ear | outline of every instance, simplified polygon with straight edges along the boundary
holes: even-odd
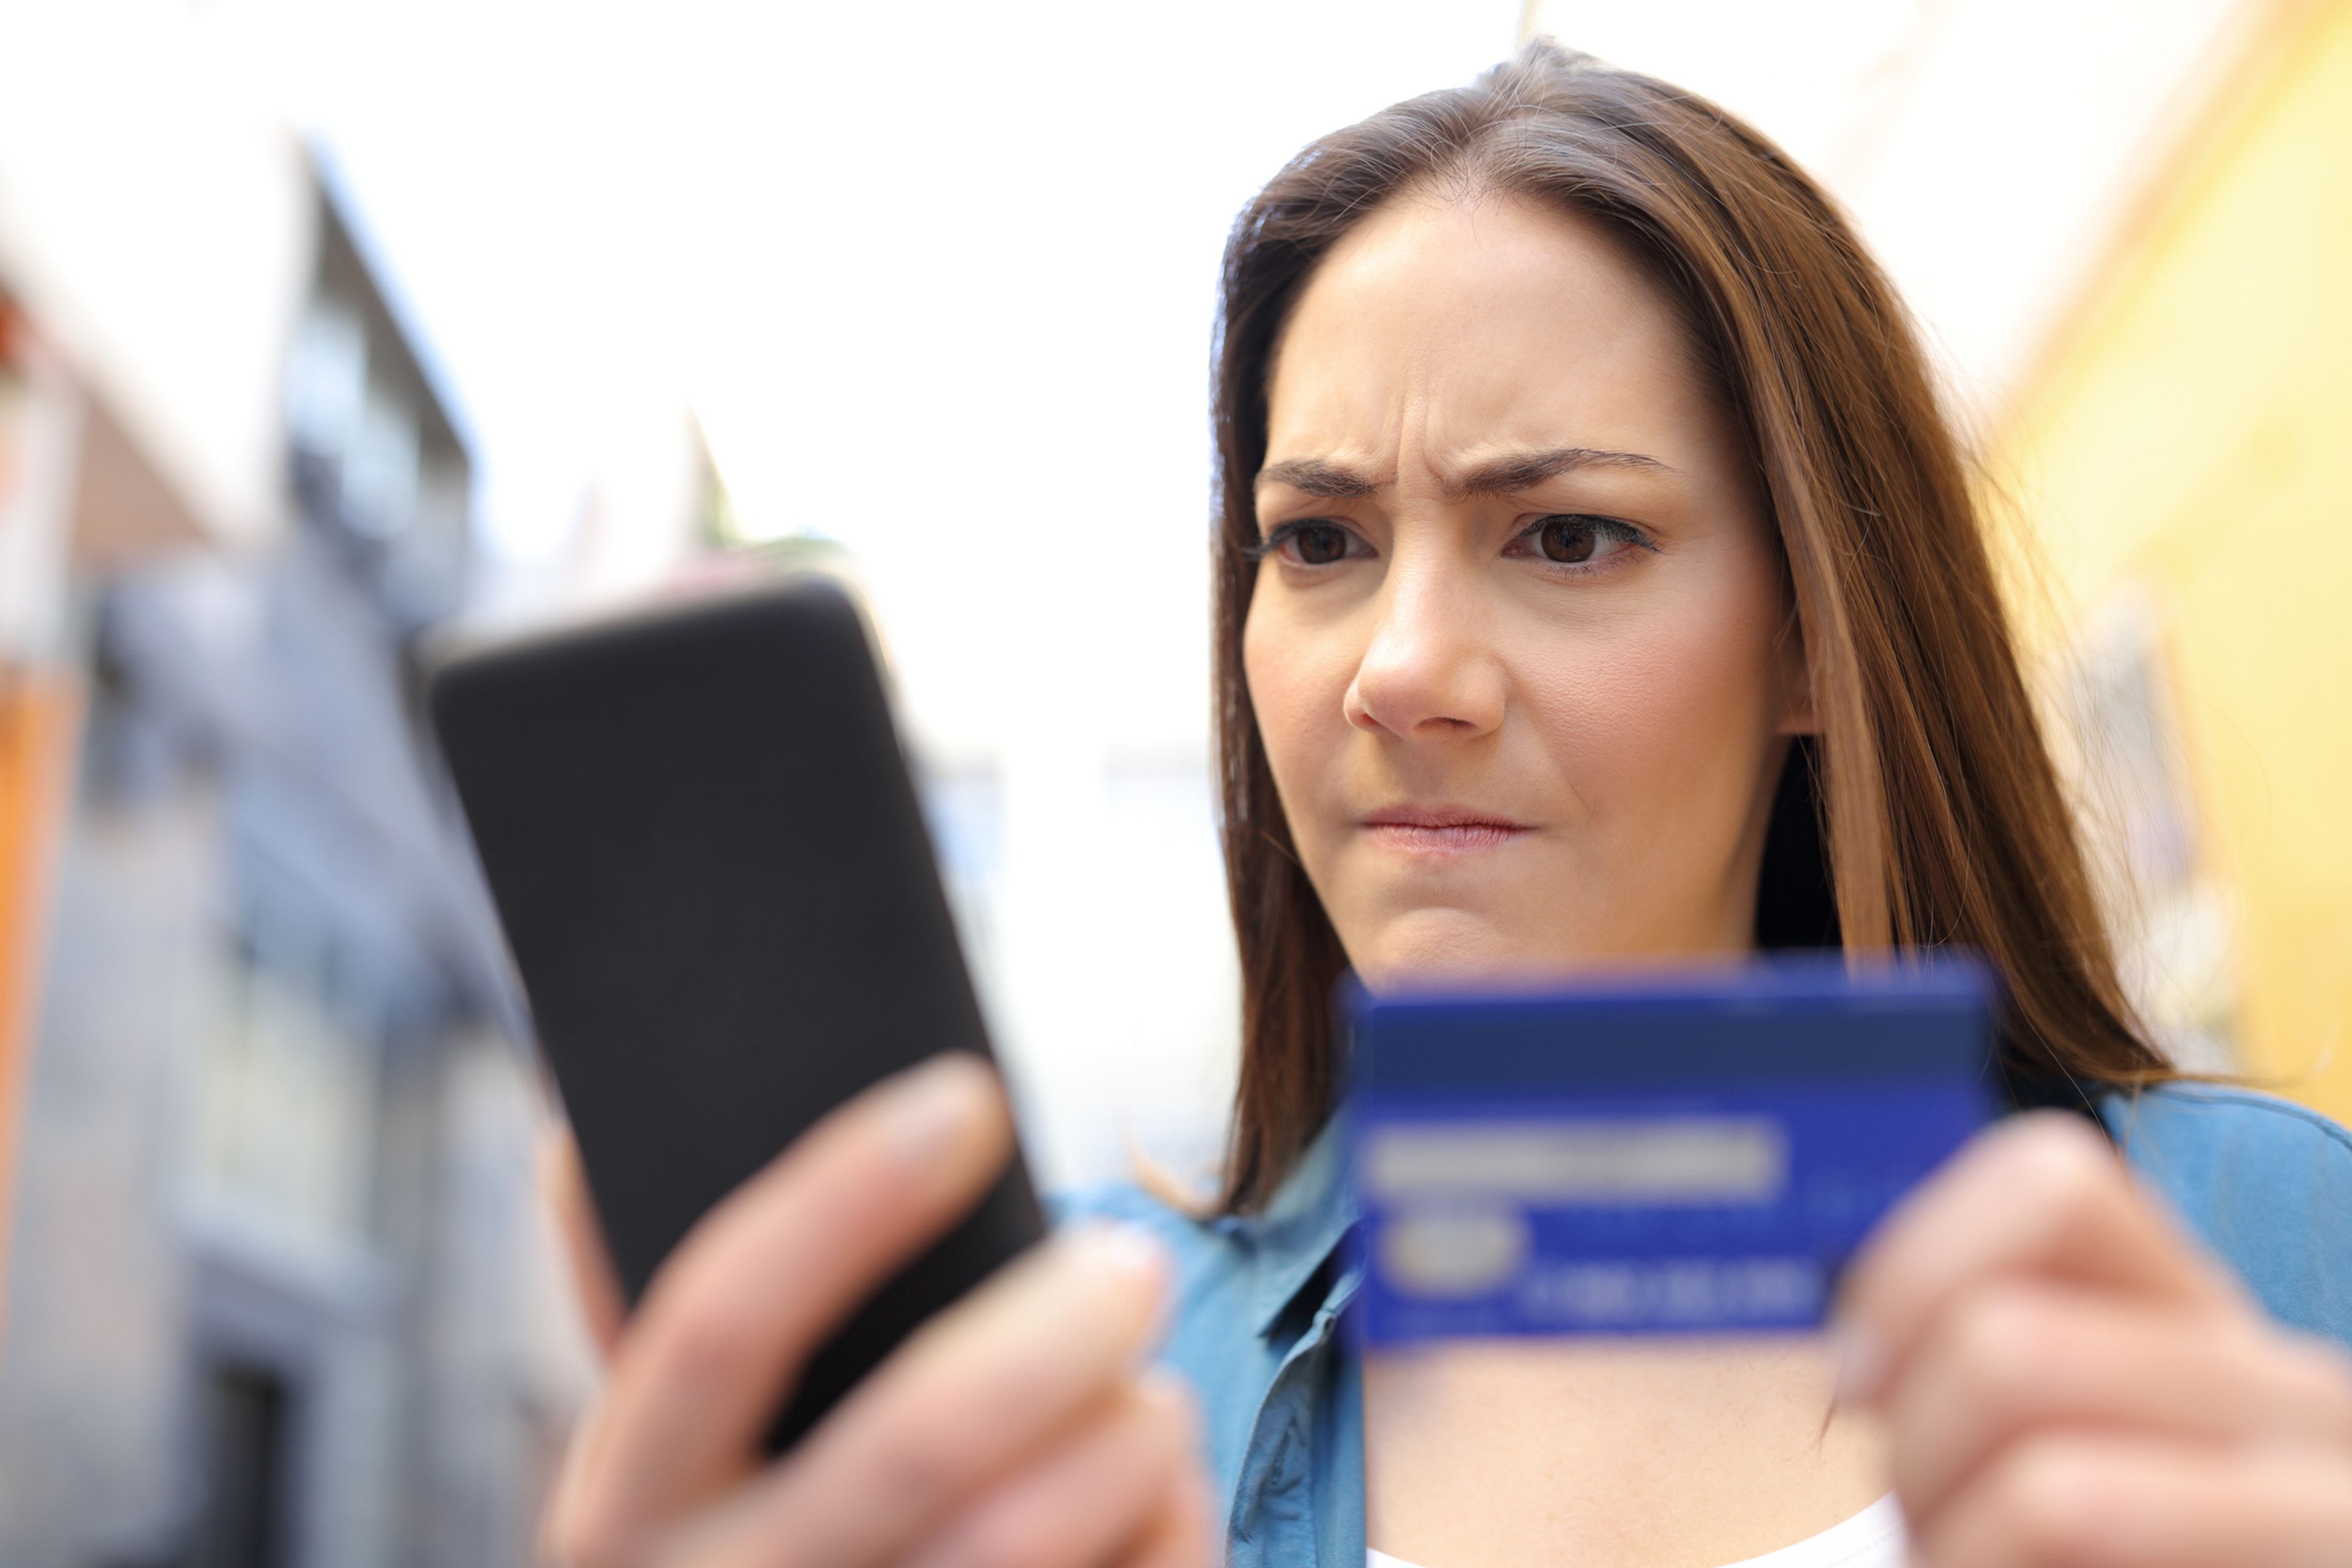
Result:
[[[1789,736],[1819,734],[1820,728],[1814,700],[1809,658],[1801,621],[1792,609],[1774,647],[1774,685],[1777,712],[1777,733]]]

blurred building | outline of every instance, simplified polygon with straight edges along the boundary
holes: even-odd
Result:
[[[2352,764],[2352,3],[2258,5],[2261,25],[2170,159],[2143,185],[2075,307],[2044,345],[2000,429],[1996,473],[2047,543],[2066,616],[2057,640],[2062,704],[2079,717],[2096,815],[2110,825],[2109,874],[2132,879],[2141,913],[2128,938],[2154,1009],[2172,1026],[2234,1037],[2239,1066],[2340,1119],[2352,1120],[2352,824],[2343,806]]]
[[[419,728],[420,639],[459,605],[478,563],[468,441],[346,208],[290,138],[173,74],[155,120],[129,127],[37,86],[0,110],[0,1169],[12,1183],[0,1363],[0,1561],[32,1568],[519,1563],[587,1374],[572,1310],[532,1197],[530,1145],[544,1115],[495,965],[498,945]],[[103,62],[136,86],[144,56],[131,47]],[[40,136],[7,120],[49,95]]]

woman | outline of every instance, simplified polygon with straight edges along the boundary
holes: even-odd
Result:
[[[2175,1085],[2129,1019],[2011,643],[1963,470],[1908,321],[1833,208],[1772,146],[1706,104],[1538,44],[1469,89],[1411,101],[1308,148],[1244,213],[1227,253],[1218,369],[1217,681],[1228,873],[1243,957],[1244,1058],[1222,1213],[1202,1222],[1129,1190],[1090,1205],[1127,1223],[1070,1231],[932,1323],[784,1460],[762,1464],[756,1436],[801,1354],[862,1292],[979,1194],[1008,1148],[1003,1100],[976,1066],[942,1060],[843,1110],[712,1215],[667,1267],[625,1332],[549,1516],[552,1550],[572,1563],[1360,1563],[1370,1545],[1433,1568],[1559,1562],[1707,1568],[1782,1549],[1808,1563],[1949,1564],[2352,1563],[2352,1363],[2320,1333],[2352,1338],[2352,1146],[2334,1125],[2256,1096]],[[1344,966],[1373,986],[1842,943],[1850,953],[1959,942],[1987,954],[2010,989],[2000,1068],[2020,1110],[1911,1199],[1858,1263],[1840,1310],[1840,1354],[1787,1342],[1675,1349],[1464,1346],[1360,1366],[1336,1324],[1356,1285],[1336,1248],[1350,1217],[1326,1129],[1337,1079],[1325,1002]],[[1160,1371],[1143,1367],[1172,1299]]]

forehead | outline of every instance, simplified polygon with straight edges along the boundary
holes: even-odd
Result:
[[[1381,460],[1410,437],[1436,458],[1496,447],[1582,445],[1654,452],[1670,462],[1720,439],[1720,415],[1697,370],[1688,334],[1672,302],[1616,239],[1588,218],[1521,198],[1489,195],[1465,199],[1428,191],[1396,196],[1351,230],[1322,262],[1301,294],[1276,349],[1269,384],[1270,453],[1277,458],[1308,450]]]

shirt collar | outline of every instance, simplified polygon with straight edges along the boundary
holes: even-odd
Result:
[[[1308,1146],[1263,1211],[1242,1223],[1256,1247],[1256,1268],[1251,1308],[1255,1329],[1262,1337],[1269,1332],[1335,1253],[1360,1215],[1347,1176],[1344,1111],[1334,1115]]]

